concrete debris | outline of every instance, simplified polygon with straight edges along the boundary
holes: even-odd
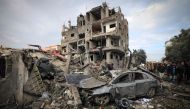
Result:
[[[1,70],[1,79],[0,86],[5,88],[1,89],[1,99],[2,97],[0,106],[2,109],[11,108],[15,108],[22,107],[26,109],[58,109],[65,108],[63,109],[80,108],[91,108],[92,106],[95,108],[99,108],[99,105],[105,108],[109,107],[110,108],[133,109],[172,109],[179,108],[188,109],[190,104],[189,100],[190,89],[188,86],[178,85],[168,82],[164,81],[160,81],[159,77],[156,76],[148,72],[143,69],[121,70],[108,70],[111,76],[101,75],[101,68],[97,70],[98,66],[93,68],[90,65],[91,71],[86,76],[85,73],[75,73],[65,74],[65,68],[66,62],[55,58],[51,55],[40,51],[28,50],[18,50],[6,49],[1,51]],[[146,88],[150,90],[149,86],[153,85],[153,83],[157,83],[157,90],[155,93],[152,89],[149,93],[146,92]],[[149,94],[152,98],[143,98],[139,96],[137,100],[136,98],[138,94],[141,95],[145,95]],[[149,78],[156,81],[151,83],[149,80],[150,85],[144,84]],[[137,84],[132,80],[135,79],[141,79]],[[127,88],[134,85],[139,89]],[[142,82],[142,84],[138,87],[138,84]],[[127,83],[122,83],[123,80]],[[9,91],[5,90],[2,89],[8,89]],[[156,95],[154,98],[152,95]],[[141,78],[146,78],[144,80]],[[139,73],[138,75],[135,73]],[[160,85],[162,86],[160,89]]]

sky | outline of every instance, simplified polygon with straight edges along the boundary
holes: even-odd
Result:
[[[71,20],[71,25],[76,25],[77,16],[80,14],[84,14],[92,8],[101,4],[106,1],[109,7],[121,7],[121,10],[125,17],[128,21],[129,25],[129,47],[131,50],[136,49],[144,49],[147,55],[147,60],[156,61],[160,61],[163,56],[164,58],[165,45],[165,41],[169,40],[172,37],[179,34],[181,29],[186,29],[190,27],[190,0],[0,0],[0,45],[3,45],[7,47],[20,48],[26,48],[29,46],[26,44],[36,44],[40,45],[44,47],[61,43],[61,35],[62,25],[64,24],[68,25],[68,20]]]

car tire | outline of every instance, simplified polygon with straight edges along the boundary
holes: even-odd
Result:
[[[110,94],[104,94],[102,95],[98,95],[94,97],[94,102],[98,105],[106,105],[110,102],[111,98]]]
[[[155,96],[156,92],[156,88],[153,87],[149,89],[146,95],[147,97],[151,98]]]

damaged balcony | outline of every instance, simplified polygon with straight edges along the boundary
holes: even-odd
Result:
[[[119,36],[118,31],[117,21],[113,20],[110,20],[112,21],[101,23],[103,22],[97,21],[99,22],[92,23],[92,31],[91,32],[92,38],[95,38],[101,36]]]
[[[97,51],[102,50],[102,48],[106,47],[106,38],[104,37],[98,37],[98,38],[91,40],[89,50],[89,52],[99,52]]]
[[[105,47],[101,50],[106,51],[112,51],[124,53],[124,48],[116,46],[111,46],[113,47]]]

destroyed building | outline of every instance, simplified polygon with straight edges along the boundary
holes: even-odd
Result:
[[[85,65],[89,63],[95,63],[104,60],[109,64],[113,64],[114,69],[115,68],[123,68],[125,65],[126,58],[125,57],[128,50],[128,43],[129,39],[128,32],[128,23],[127,19],[125,19],[123,14],[121,11],[120,7],[110,9],[105,2],[101,5],[93,8],[84,15],[80,14],[77,18],[77,26],[72,26],[70,20],[67,28],[65,25],[63,25],[62,36],[61,46],[62,50],[62,54],[68,55],[69,54],[83,54],[83,64]]]

